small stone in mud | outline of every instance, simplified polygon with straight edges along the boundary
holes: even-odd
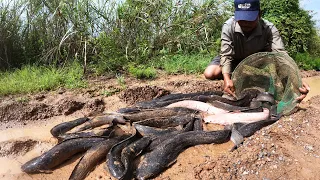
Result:
[[[249,173],[249,171],[245,171],[241,174],[246,175],[250,174]]]
[[[305,149],[309,151],[313,151],[313,146],[311,145],[307,145],[306,144]]]
[[[263,158],[264,154],[263,152],[260,152],[258,156],[259,158]]]

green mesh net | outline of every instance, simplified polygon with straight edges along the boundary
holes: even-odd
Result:
[[[269,52],[260,52],[250,56],[245,59],[237,66],[232,75],[232,79],[236,90],[235,94],[239,97],[240,94],[243,90],[255,88],[263,92],[268,92],[274,95],[277,102],[277,113],[281,113],[286,114],[290,113],[297,103],[295,100],[300,95],[299,88],[302,84],[299,70],[296,64],[292,58],[285,53]]]

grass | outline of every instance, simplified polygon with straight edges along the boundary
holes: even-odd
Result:
[[[18,69],[12,72],[5,72],[0,74],[0,96],[8,95],[13,94],[21,94],[38,92],[43,91],[54,90],[60,87],[65,87],[63,88],[71,89],[83,87],[86,87],[86,82],[82,79],[83,71],[81,66],[77,63],[73,63],[66,67],[62,68],[54,68],[30,66],[26,66],[21,69]]]
[[[0,96],[18,94],[37,93],[35,92],[55,90],[60,87],[71,89],[86,87],[88,83],[82,79],[83,75],[83,70],[80,64],[74,63],[62,68],[49,67],[39,66],[32,66],[28,65],[14,71],[4,72],[0,73]],[[196,73],[202,73],[204,69],[212,59],[212,57],[208,55],[175,55],[171,56],[165,56],[160,59],[156,59],[148,64],[140,65],[129,65],[128,72],[135,77],[139,79],[153,79],[157,77],[157,69],[161,69],[170,74],[174,74],[185,73],[189,74]],[[124,90],[126,86],[124,77],[121,75],[117,75],[117,82]],[[103,93],[107,96],[116,92],[116,90],[108,90]]]
[[[137,66],[131,65],[130,64],[128,70],[131,75],[138,79],[152,79],[156,78],[157,74],[156,69],[154,67],[146,65],[139,65]]]
[[[54,90],[60,87],[71,89],[79,88],[87,86],[87,82],[82,79],[83,75],[83,70],[80,64],[74,63],[62,68],[31,66],[26,66],[21,69],[9,72],[0,73],[0,96],[15,94],[19,94],[34,93],[42,91],[47,91]],[[168,74],[201,74],[214,56],[209,54],[187,55],[178,54],[176,55],[165,55],[156,59],[152,59],[149,63],[137,65],[129,64],[127,70],[129,74],[139,79],[153,79],[157,77],[157,69],[163,70]],[[307,70],[313,69],[320,70],[320,58],[314,57],[305,53],[300,53],[295,56],[295,60],[300,68]],[[121,87],[120,89],[109,89],[102,92],[102,95],[109,96],[126,88],[125,77],[120,74],[116,74],[117,82]],[[26,101],[28,100],[21,99],[21,101]]]
[[[120,92],[120,89],[114,88],[110,89],[107,89],[102,91],[101,94],[102,95],[106,97],[108,97],[114,95],[116,93]]]
[[[197,54],[199,55],[182,55],[178,54],[178,55],[169,56],[165,56],[163,57],[158,61],[154,63],[155,68],[163,69],[166,73],[171,74],[179,74],[183,73],[188,74],[196,74],[203,73],[204,70],[212,60],[213,56],[209,55]]]
[[[320,70],[320,58],[318,57],[314,57],[307,53],[299,53],[297,54],[296,54],[294,59],[299,67],[305,70],[310,70],[314,69],[316,70]]]
[[[118,74],[116,75],[117,81],[117,82],[121,87],[121,89],[125,89],[126,88],[126,84],[124,76],[120,74]]]
[[[203,73],[204,70],[212,60],[213,56],[209,55],[210,54],[186,55],[178,54],[176,55],[166,55],[159,58],[154,59],[148,63],[143,65],[129,65],[128,72],[133,76],[136,78],[141,79],[153,79],[157,77],[157,69],[159,69],[163,70],[168,74],[198,74]]]

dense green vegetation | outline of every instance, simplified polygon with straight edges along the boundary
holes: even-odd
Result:
[[[218,53],[220,46],[220,36],[222,24],[233,14],[233,0],[201,0],[197,1],[187,0],[178,1],[168,0],[95,0],[2,0],[0,4],[0,61],[1,81],[0,94],[20,93],[54,89],[60,86],[68,88],[83,86],[85,82],[81,77],[85,74],[92,74],[101,75],[107,73],[128,73],[138,78],[156,78],[158,68],[170,73],[201,73],[212,58]],[[264,18],[274,23],[281,33],[287,50],[301,68],[308,69],[320,69],[320,37],[316,32],[315,23],[311,20],[312,15],[299,7],[299,0],[261,0]]]
[[[77,63],[72,63],[72,64],[63,68],[47,67],[25,66],[22,68],[13,72],[6,72],[0,74],[0,95],[16,94],[21,93],[38,92],[46,90],[54,90],[59,87],[62,87],[70,89],[82,87],[86,87],[86,82],[82,80],[83,72],[82,67]]]
[[[286,49],[289,53],[296,61],[299,66],[304,69],[308,70],[313,69],[320,70],[320,62],[318,57],[320,57],[320,43],[319,36],[315,27],[315,22],[312,21],[312,15],[308,11],[304,10],[299,7],[299,0],[261,0],[263,15],[264,18],[267,19],[275,24],[279,31],[285,44]]]

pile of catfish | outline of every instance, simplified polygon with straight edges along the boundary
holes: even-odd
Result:
[[[85,179],[90,172],[101,162],[106,163],[105,169],[116,179],[147,179],[155,177],[171,165],[182,151],[189,147],[201,144],[224,143],[230,140],[234,142],[236,148],[243,142],[244,138],[250,136],[260,129],[277,121],[281,115],[275,113],[276,103],[272,95],[253,89],[243,91],[238,100],[231,100],[222,96],[224,92],[218,91],[213,91],[184,94],[171,94],[148,101],[140,102],[131,107],[122,108],[115,112],[103,114],[98,116],[81,118],[59,124],[51,129],[51,134],[59,140],[58,144],[40,156],[25,163],[21,168],[25,173],[49,173],[76,154],[84,153],[71,174],[70,179]],[[213,131],[204,131],[202,122],[212,122],[226,125],[223,130]],[[267,114],[267,115],[259,119],[260,114]],[[246,119],[240,118],[245,114]]]

